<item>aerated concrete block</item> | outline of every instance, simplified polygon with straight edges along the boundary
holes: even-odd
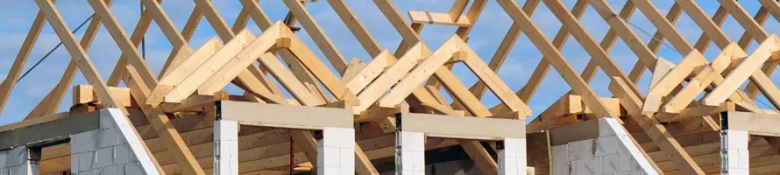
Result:
[[[348,128],[325,127],[323,130],[323,138],[318,141],[318,151],[317,172],[323,174],[354,174],[355,160],[354,158],[355,154],[355,142],[354,129]]]
[[[524,174],[526,173],[526,168],[527,164],[525,147],[526,141],[524,138],[504,138],[504,149],[498,150],[499,174],[507,175]]]
[[[139,138],[125,116],[120,110],[113,108],[109,108],[100,111],[100,129],[74,134],[71,138],[71,173],[80,175],[89,174],[160,174],[151,162],[151,159],[144,149]]]
[[[94,158],[95,154],[95,151],[84,151],[86,152],[79,153],[79,165],[78,163],[79,167],[78,168],[79,172],[86,171],[93,169],[93,165],[95,164]]]
[[[727,148],[730,149],[748,149],[749,135],[747,131],[729,129],[729,130],[725,131],[727,132]]]
[[[214,138],[213,136],[214,144],[214,166],[213,170],[215,175],[238,175],[238,123],[235,121],[223,120],[219,120],[214,123]]]
[[[569,153],[568,156],[568,160],[571,161],[586,159],[590,159],[594,157],[594,139],[588,139],[584,140],[578,141],[568,143],[568,149]]]
[[[78,153],[91,150],[95,150],[97,147],[97,142],[96,140],[98,136],[98,134],[100,130],[91,130],[93,131],[89,131],[76,134],[72,135],[70,145],[71,143],[71,152],[76,153]]]
[[[617,151],[618,144],[617,143],[617,138],[615,137],[602,137],[597,139],[596,138],[596,143],[595,156],[602,156],[616,153]]]
[[[102,148],[98,149],[95,153],[95,168],[101,168],[109,166],[114,164],[114,156],[115,152],[113,147],[105,147],[107,148]]]
[[[401,136],[400,143],[396,143],[401,149],[401,163],[400,161],[401,166],[399,171],[404,172],[408,174],[417,174],[425,172],[425,159],[424,140],[425,136],[424,133],[404,131],[398,131],[397,136]]]
[[[354,148],[355,138],[354,129],[350,128],[327,127],[323,128],[323,135],[331,136],[331,138],[323,139],[323,146],[330,147],[345,147],[349,148],[350,147]]]
[[[112,127],[114,128],[110,128],[100,129],[100,130],[97,134],[97,139],[96,137],[97,144],[97,148],[113,147],[114,146],[124,143],[125,138],[121,137],[117,137],[121,135],[121,130],[117,127]]]
[[[572,167],[574,167],[572,170],[572,174],[578,174],[576,175],[585,174],[602,174],[602,165],[601,158],[593,158],[589,159],[583,159],[577,160],[572,162]]]
[[[137,159],[133,153],[133,151],[130,145],[128,144],[122,144],[114,147],[114,164],[124,164],[128,163],[132,161],[136,161]]]
[[[131,174],[146,174],[150,175],[146,169],[145,171],[145,166],[141,166],[143,165],[139,162],[132,162],[125,164],[123,170],[124,174],[130,175]]]

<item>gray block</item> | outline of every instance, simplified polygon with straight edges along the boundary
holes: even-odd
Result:
[[[617,152],[617,145],[618,147],[617,141],[617,137],[603,137],[597,139],[596,144],[595,156],[602,156],[610,154],[613,154]]]
[[[584,140],[573,142],[568,143],[568,160],[571,161],[585,159],[590,159],[594,157],[594,143],[595,143],[594,139],[586,139],[588,140]]]
[[[146,173],[139,162],[131,162],[124,165],[124,174],[131,175],[131,174],[136,175],[145,175]]]
[[[105,147],[107,148],[102,148],[98,149],[95,153],[95,163],[92,168],[102,168],[113,165],[114,163],[114,148],[112,147]]]
[[[121,144],[114,147],[114,155],[115,159],[114,160],[114,164],[118,165],[122,165],[128,163],[132,161],[138,161],[134,153],[133,155],[132,149],[131,149],[129,144]]]
[[[124,164],[120,165],[114,165],[108,166],[103,168],[101,172],[105,175],[111,175],[115,174],[117,175],[124,174]]]
[[[0,168],[5,167],[6,167],[7,151],[0,151]]]
[[[78,166],[79,172],[82,172],[87,171],[93,169],[94,160],[95,152],[93,151],[86,151],[79,154],[79,168]]]
[[[28,159],[27,147],[16,147],[11,149],[6,152],[6,167],[10,167],[20,165],[27,163]]]
[[[97,145],[96,149],[97,148],[113,147],[113,146],[125,143],[124,138],[120,137],[121,135],[119,128],[115,127],[113,128],[100,129],[96,139]]]
[[[99,130],[91,130],[93,131],[89,131],[76,134],[72,135],[70,145],[71,143],[71,152],[74,153],[78,153],[88,151],[93,151],[97,148],[97,144],[95,140],[97,137]]]
[[[74,174],[79,172],[79,165],[80,161],[79,159],[82,153],[71,153],[70,157],[71,159],[70,165],[71,169],[71,174]]]

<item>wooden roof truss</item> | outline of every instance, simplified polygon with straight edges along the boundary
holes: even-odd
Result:
[[[273,22],[255,0],[239,0],[243,7],[231,27],[209,0],[193,0],[196,5],[182,31],[177,29],[157,0],[142,0],[145,9],[130,36],[123,29],[110,9],[112,0],[87,0],[95,13],[80,41],[73,35],[51,0],[35,0],[40,9],[6,79],[0,86],[0,111],[5,104],[45,22],[50,24],[72,58],[58,85],[26,116],[25,120],[55,115],[78,69],[91,86],[77,86],[74,103],[98,102],[102,107],[119,107],[136,126],[138,136],[146,141],[146,148],[160,171],[170,174],[206,174],[210,172],[209,142],[189,138],[210,133],[211,119],[192,119],[185,116],[214,114],[202,107],[221,100],[236,100],[262,103],[354,109],[355,123],[365,123],[376,130],[358,134],[356,144],[357,174],[379,174],[371,160],[392,156],[383,150],[392,149],[395,113],[431,113],[443,115],[523,119],[533,114],[528,105],[551,66],[560,74],[572,90],[544,111],[526,128],[530,131],[546,129],[564,124],[563,120],[613,116],[623,122],[630,131],[632,124],[638,124],[638,131],[647,135],[675,165],[671,170],[652,164],[656,169],[668,172],[675,170],[685,174],[705,174],[703,169],[677,140],[681,133],[693,134],[720,130],[720,124],[712,116],[719,112],[740,110],[758,113],[777,113],[759,109],[755,103],[759,91],[769,100],[775,109],[780,109],[780,91],[770,78],[780,58],[780,38],[761,27],[771,15],[780,20],[780,4],[772,0],[759,0],[761,6],[756,15],[751,17],[736,0],[719,0],[721,6],[711,18],[693,0],[676,0],[665,17],[650,0],[628,0],[618,13],[606,0],[578,0],[571,10],[559,0],[527,0],[521,7],[516,0],[496,0],[514,22],[487,65],[468,44],[470,33],[488,2],[484,0],[455,0],[449,12],[408,11],[409,22],[390,0],[373,1],[403,39],[393,54],[380,45],[344,0],[326,0],[373,60],[365,63],[358,59],[346,60],[300,0],[283,0],[290,11],[285,22]],[[282,148],[291,141],[282,135],[292,136],[298,146],[303,148],[298,166],[311,166],[316,158],[317,144],[311,131],[251,129],[240,140],[266,139],[269,143],[242,143],[240,153],[249,157],[241,161],[242,173],[271,172],[286,165],[269,166],[264,163],[285,159]],[[514,93],[497,74],[522,32],[544,56],[524,86]],[[123,52],[107,81],[103,80],[86,53],[102,24]],[[174,48],[159,73],[155,75],[137,48],[153,20]],[[432,139],[430,149],[460,145],[484,174],[497,174],[497,163],[479,142]],[[551,41],[530,18],[540,3],[544,4],[563,25]],[[560,51],[570,35],[592,57],[582,73],[578,73]],[[419,35],[426,24],[456,26],[456,32],[438,48],[430,48]],[[588,7],[592,7],[611,28],[599,43],[579,21]],[[619,37],[639,59],[628,74],[622,71],[609,53]],[[654,39],[645,44],[628,21],[638,9],[657,28]],[[673,26],[684,11],[704,32],[693,45]],[[196,48],[188,43],[203,16],[218,35]],[[589,85],[599,68],[610,78],[609,90],[613,98],[599,97]],[[293,32],[296,19],[314,41],[335,73]],[[731,15],[746,31],[737,42],[732,41],[719,27]],[[464,85],[450,69],[461,62],[480,80],[470,86]],[[665,39],[683,58],[677,65],[656,55]],[[648,93],[643,93],[637,85],[646,68],[653,74]],[[489,107],[480,102],[488,88],[502,103]],[[711,42],[722,51],[710,62],[703,55]],[[232,96],[221,90],[232,83],[246,92],[240,96]],[[43,171],[56,172],[68,166],[53,166],[44,156]],[[245,28],[250,18],[263,31],[257,36]],[[776,150],[780,150],[780,140],[766,136],[766,141]],[[760,44],[752,53],[745,52],[753,40]],[[259,150],[268,151],[268,156],[251,153]],[[452,103],[439,91],[443,86]],[[283,92],[288,92],[294,99],[286,99]],[[117,87],[122,80],[127,87]]]

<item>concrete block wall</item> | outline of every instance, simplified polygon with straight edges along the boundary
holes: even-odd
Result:
[[[219,120],[214,123],[214,139],[213,137],[214,145],[214,175],[238,175],[239,172],[238,167],[238,121]]]
[[[722,168],[722,174],[749,174],[749,157],[750,157],[748,149],[749,135],[747,131],[729,129],[721,134],[726,134],[724,140],[720,140],[724,143],[720,144],[725,146],[725,154],[729,158],[721,159],[726,166]]]
[[[20,146],[10,149],[4,150],[0,150],[0,175],[39,175],[39,160],[29,160],[28,151],[27,147]]]
[[[498,165],[499,175],[516,175],[527,174],[526,138],[504,138],[504,149],[498,150]]]
[[[355,174],[355,132],[353,128],[324,127],[323,132],[323,138],[318,141],[317,170],[317,174],[322,175],[332,175]]]
[[[598,137],[594,138],[570,142],[563,144],[552,146],[553,175],[557,175],[606,174],[659,174],[652,167],[649,162],[641,153],[635,144],[630,140],[629,136],[618,122],[617,120],[609,118],[599,119],[599,128]]]
[[[110,108],[101,110],[100,117],[100,129],[79,133],[71,136],[71,174],[77,175],[106,174],[128,174],[139,175],[150,174],[148,175],[160,174],[157,170],[141,144],[141,140],[137,136],[125,116],[118,109]]]
[[[399,145],[401,149],[401,166],[395,170],[403,174],[416,175],[424,175],[426,171],[425,162],[425,150],[424,146],[425,138],[425,134],[419,132],[401,131],[397,134],[401,137]]]

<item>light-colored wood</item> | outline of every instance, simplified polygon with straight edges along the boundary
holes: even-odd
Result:
[[[543,1],[558,19],[562,21],[572,35],[580,44],[592,57],[602,70],[609,76],[615,76],[623,78],[625,82],[630,82],[628,78],[620,69],[611,57],[586,30],[582,24],[570,13],[568,11],[565,5],[561,1],[547,0]],[[630,90],[637,94],[637,95],[642,100],[644,95],[632,82],[629,86]]]
[[[72,104],[79,104],[96,103],[100,103],[99,99],[94,91],[93,86],[89,85],[77,85],[73,87],[72,93],[73,95],[73,100]],[[132,104],[132,99],[129,92],[129,88],[112,87],[108,87],[108,91],[125,107],[130,107]]]
[[[171,122],[167,115],[163,112],[161,108],[150,108],[148,105],[141,108],[148,118],[150,123],[161,139],[162,139],[166,149],[172,151],[178,165],[183,171],[192,174],[206,174],[196,160],[192,153],[186,145],[178,132]],[[145,85],[143,81],[137,79],[141,78],[141,76],[133,67],[127,66],[127,71],[123,79],[127,83],[131,90],[131,94],[139,104],[145,104],[146,98],[150,93],[149,85]]]
[[[290,68],[295,76],[297,78],[304,83],[305,87],[307,87],[310,91],[315,92],[324,93],[322,89],[318,83],[314,81],[313,75],[298,61],[296,61],[295,56],[288,50],[283,50],[277,53],[281,55],[281,56],[284,61],[289,64]],[[260,7],[257,1],[251,0],[241,0],[241,2],[248,11],[250,15],[258,27],[262,30],[269,28],[273,24],[272,22],[265,13]],[[323,100],[327,100],[325,96],[317,96]],[[219,26],[218,20],[213,20],[216,25]],[[212,14],[217,16],[212,18],[218,19],[221,18],[216,14]],[[211,8],[213,11],[217,11],[215,9]]]
[[[441,67],[450,59],[451,59],[454,53],[460,50],[458,44],[454,41],[461,39],[456,36],[454,36],[449,39],[438,49],[435,52],[431,53],[429,57],[424,58],[422,62],[409,72],[407,76],[395,85],[392,90],[381,99],[379,101],[379,106],[387,107],[399,103],[424,81],[424,80],[434,74],[435,70]],[[393,65],[388,69],[387,73],[397,73],[390,70],[397,66]],[[361,105],[366,103],[361,101]],[[399,73],[405,73],[404,71]]]
[[[289,30],[286,29],[280,30],[282,37],[289,37],[292,45],[288,48],[302,65],[310,71],[333,95],[335,99],[349,101],[349,104],[356,103],[357,98],[353,92],[346,88],[344,84],[340,83],[340,80],[329,70],[327,66],[320,61],[311,50],[306,47],[305,43]]]
[[[164,65],[161,71],[163,76],[168,73],[169,67],[176,67],[182,62],[184,58],[188,56],[194,52],[189,46],[186,39],[179,33],[177,29],[173,23],[168,16],[161,7],[159,3],[153,0],[144,0],[142,2],[147,9],[150,10],[156,23],[161,29],[164,34],[173,46],[174,51],[171,53],[175,53],[171,59],[168,59]]]
[[[712,106],[716,106],[728,98],[730,94],[737,90],[742,83],[748,79],[755,70],[759,69],[762,64],[778,49],[777,45],[780,45],[780,39],[775,35],[771,35],[768,39],[761,43],[754,53],[740,63],[740,65],[732,71],[732,73],[727,76],[721,85],[716,88],[703,100],[704,104]]]
[[[572,89],[548,107],[526,127],[527,131],[547,129],[628,112],[624,125],[642,144],[641,152],[653,160],[650,164],[661,173],[717,173],[716,154],[688,148],[711,140],[686,137],[719,131],[721,127],[715,116],[724,111],[744,111],[750,114],[777,114],[755,104],[758,91],[776,108],[780,107],[780,92],[771,78],[780,55],[776,46],[750,47],[752,41],[765,42],[772,32],[762,27],[771,15],[780,16],[780,4],[772,0],[761,0],[754,17],[742,6],[747,3],[734,0],[719,0],[720,7],[710,16],[693,0],[676,0],[665,16],[653,1],[631,0],[618,12],[605,0],[578,0],[571,9],[559,1],[545,0],[545,4],[562,25],[553,41],[547,40],[548,33],[537,28],[541,21],[529,20],[541,0],[528,0],[521,9],[516,1],[499,1],[499,5],[508,12],[512,24],[488,65],[476,55],[484,49],[479,38],[467,46],[471,29],[483,24],[476,22],[488,2],[484,0],[457,0],[448,11],[399,11],[390,0],[373,0],[401,38],[401,42],[393,54],[381,47],[374,37],[386,34],[372,35],[344,0],[327,1],[373,61],[364,64],[355,57],[348,65],[335,46],[342,38],[330,38],[301,1],[285,0],[290,10],[282,27],[271,27],[274,23],[255,0],[241,0],[241,10],[230,27],[210,1],[195,0],[196,7],[180,33],[157,1],[143,0],[145,7],[132,35],[128,36],[116,20],[123,15],[109,9],[112,0],[90,0],[96,13],[79,44],[84,53],[88,49],[102,23],[123,53],[106,84],[95,84],[97,72],[85,76],[90,85],[76,87],[73,92],[74,103],[98,103],[91,108],[119,107],[129,112],[129,120],[138,125],[138,133],[149,145],[148,153],[160,159],[160,170],[172,174],[188,174],[193,169],[201,169],[205,175],[212,169],[211,141],[201,136],[211,134],[209,129],[215,113],[212,103],[223,100],[237,100],[243,103],[261,105],[300,106],[300,110],[321,107],[350,111],[359,127],[355,154],[357,174],[379,174],[371,162],[391,156],[396,114],[442,114],[445,119],[470,117],[518,119],[532,113],[526,105],[540,87],[550,67],[554,67]],[[310,132],[297,130],[280,134],[266,134],[263,128],[247,127],[242,129],[240,174],[265,173],[282,173],[293,154],[296,172],[309,172],[316,163],[316,141]],[[526,32],[530,41],[544,56],[525,86],[514,93],[504,82],[524,80],[500,79],[496,74],[504,62],[527,63],[507,57],[522,32]],[[160,79],[159,83],[143,75],[147,66],[136,49],[152,21],[155,21],[173,48],[159,75],[149,74]],[[57,113],[77,70],[90,69],[74,57],[59,82],[30,113],[27,119]],[[426,144],[426,150],[460,145],[484,174],[497,174],[497,163],[480,142],[434,139]],[[266,34],[280,28],[284,29],[279,38],[268,40],[268,50],[249,50],[247,46],[222,47],[236,41],[236,34],[247,28],[250,19]],[[420,34],[426,25],[456,25],[457,46],[448,43],[429,49]],[[18,65],[23,52],[29,55],[38,34],[34,26],[45,19],[45,8],[38,15],[18,56],[6,81],[0,85],[0,94],[9,93],[23,66]],[[68,145],[59,145],[48,150],[40,172],[57,173],[68,169]],[[590,5],[606,22],[608,31],[598,45],[579,19]],[[583,48],[591,58],[580,75],[561,54],[570,33],[578,43],[571,46]],[[609,52],[619,37],[638,60],[628,75],[614,64],[621,55]],[[652,23],[656,31],[649,43],[642,41],[647,38],[628,22],[637,8]],[[209,21],[205,26],[213,28],[219,38],[212,38],[199,47],[188,43],[203,16]],[[684,12],[688,15],[703,32],[694,45],[675,23]],[[593,91],[599,69],[613,79],[609,89],[617,98],[598,97]],[[121,93],[139,97],[116,98],[120,106],[105,104],[99,88],[113,96],[123,77],[125,82]],[[685,58],[674,64],[655,55],[665,43]],[[723,26],[730,15],[738,24],[729,26],[746,29],[738,42],[732,42]],[[461,62],[478,78],[470,88],[462,83],[468,80],[450,70]],[[309,48],[291,31],[298,20],[318,48]],[[482,99],[489,88],[501,103],[488,109]],[[652,75],[648,94],[640,93],[637,88],[643,75]],[[242,95],[231,95],[221,91],[229,82],[246,92]],[[213,55],[223,49],[237,49],[217,63],[211,64]],[[760,161],[750,171],[772,174],[767,161]],[[780,144],[779,139],[768,137],[761,149],[776,150]],[[712,42],[722,52],[713,58],[703,57]],[[52,25],[60,38],[70,39],[60,18],[61,24]],[[180,99],[163,102],[170,91],[190,89],[178,95]],[[79,54],[73,43],[66,40],[65,44],[71,56]],[[450,48],[446,57],[438,58],[430,52]],[[296,153],[289,153],[289,137],[294,137]],[[291,127],[283,124],[270,124],[274,127],[307,129],[307,125]],[[748,125],[761,129],[762,118]],[[251,36],[243,38],[247,44],[257,40]],[[317,49],[324,53],[325,59],[316,57]],[[767,156],[777,156],[769,151],[758,151]],[[242,53],[264,54],[247,57]],[[178,160],[201,166],[195,168]],[[211,70],[201,74],[196,70]],[[192,74],[204,75],[193,79]]]
[[[61,104],[62,100],[63,100],[69,86],[75,77],[78,70],[77,65],[75,61],[71,60],[67,66],[63,75],[59,82],[55,87],[25,118],[26,119],[47,115],[55,113],[57,109]],[[99,14],[91,20],[85,32],[82,37],[80,44],[87,52],[99,29],[101,24]],[[114,1],[106,1],[107,5]]]
[[[328,2],[337,14],[346,25],[361,44],[365,50],[369,53],[370,56],[375,57],[382,52],[381,48],[378,44],[376,40],[369,33],[365,27],[347,4],[342,0],[328,0]],[[357,92],[352,91],[356,94]]]
[[[346,81],[350,81],[356,77],[359,73],[359,71],[361,71],[367,67],[367,64],[365,63],[361,60],[359,58],[353,57],[350,61],[344,74],[341,79],[342,83],[346,83]],[[354,89],[349,89],[352,90]]]
[[[669,112],[675,112],[688,106],[688,104],[692,101],[712,82],[725,70],[731,59],[738,57],[745,57],[747,56],[736,43],[732,43],[723,50],[713,61],[709,66],[705,66],[699,70],[695,77],[688,83],[688,85],[681,90],[672,98],[668,102],[664,108],[664,111]]]
[[[583,101],[593,109],[595,114],[605,117],[616,117],[619,115],[611,113],[588,86],[586,82],[577,74],[568,62],[549,41],[539,30],[540,30],[521,9],[516,2],[505,0],[500,0],[499,4],[508,12],[515,22],[518,22],[523,29],[535,45],[543,52],[547,59],[563,77],[570,77],[565,79],[575,92],[583,96]]]
[[[676,65],[675,65],[667,60],[662,58],[658,58],[657,61],[656,66],[654,70],[650,85],[648,89],[654,89],[655,86],[659,83],[662,78],[668,74],[671,70],[675,68]]]
[[[138,69],[140,74],[147,85],[153,84],[157,81],[157,77],[152,74],[154,74],[149,67],[144,59],[129,39],[119,23],[116,18],[110,10],[107,4],[101,0],[90,0],[88,1],[97,14],[101,14],[101,19],[106,29],[111,35],[115,42],[131,65],[132,65]]]
[[[198,88],[197,87],[205,81],[207,80],[201,77],[211,77],[220,68],[227,64],[232,58],[252,41],[259,37],[254,36],[250,31],[245,29],[244,31],[236,35],[235,39],[231,40],[213,54],[189,74],[183,74],[184,78],[178,84],[174,84],[172,89],[166,92],[164,90],[162,94],[165,94],[162,99],[167,102],[174,102],[179,101],[187,97]],[[273,42],[280,35],[268,35],[262,34],[263,40],[273,39]],[[147,104],[152,105],[160,102],[156,101],[148,101]],[[179,77],[171,77],[175,79]]]
[[[357,111],[361,111],[366,109],[378,99],[391,87],[398,81],[416,65],[419,60],[426,58],[422,51],[425,46],[420,43],[409,50],[409,52],[399,59],[391,66],[375,79],[375,81],[364,88],[358,95],[358,99],[360,100],[360,104],[354,108]],[[382,60],[374,60],[378,62]]]
[[[222,120],[232,120],[244,125],[251,125],[271,127],[277,127],[294,129],[321,130],[325,127],[353,128],[353,119],[352,112],[346,109],[324,108],[317,108],[285,105],[267,104],[263,105],[250,102],[222,101],[219,106],[222,111]],[[296,111],[291,113],[290,111]]]
[[[141,43],[147,30],[150,25],[153,18],[151,12],[144,10],[141,15],[140,20],[136,23],[136,27],[130,37],[135,47],[138,47]],[[112,71],[107,82],[109,86],[117,86],[122,78],[125,71],[124,68],[128,63],[127,58],[123,55],[121,55],[115,66]],[[185,26],[184,31],[188,30],[187,26]],[[170,56],[173,57],[173,55]]]
[[[726,117],[727,122],[722,125],[727,125],[730,130],[737,130],[746,131],[753,135],[757,135],[770,136],[775,137],[780,136],[780,131],[776,126],[780,122],[777,114],[767,114],[744,112],[726,112],[725,115],[721,114],[721,117]]]
[[[198,95],[185,99],[178,103],[164,103],[159,106],[163,109],[163,111],[172,113],[182,111],[203,111],[204,106],[211,104],[217,101],[228,100],[231,98],[227,92],[220,91],[211,95]]]
[[[451,18],[452,21],[459,21],[462,15],[461,15],[465,10],[469,2],[469,0],[455,0],[452,7],[447,15],[450,15],[447,17]]]
[[[311,36],[315,43],[321,50],[334,68],[341,74],[345,72],[347,63],[345,59],[332,42],[325,34],[319,26],[314,19],[305,8],[298,0],[284,0],[284,3],[290,8],[290,12],[296,16],[307,33]]]
[[[351,91],[358,94],[367,86],[377,78],[381,74],[391,65],[395,62],[390,62],[391,59],[388,57],[395,57],[386,50],[381,53],[372,61],[358,72],[356,75],[351,78],[342,78],[342,83],[345,83],[345,86]],[[397,60],[393,58],[392,60]]]
[[[228,61],[212,75],[208,76],[208,78],[202,77],[194,77],[196,78],[207,79],[198,85],[197,90],[198,94],[211,94],[220,90],[226,86],[231,81],[242,72],[246,71],[248,66],[254,66],[253,62],[254,62],[263,54],[270,54],[271,57],[274,54],[267,52],[268,50],[278,46],[280,44],[278,40],[281,36],[281,29],[284,24],[280,22],[272,26],[270,30],[266,30],[258,37],[241,49],[241,51],[228,57],[234,58]],[[179,94],[190,94],[189,90]]]
[[[121,106],[120,102],[115,99],[108,90],[105,82],[97,71],[83,48],[78,43],[74,35],[69,31],[71,31],[64,22],[58,10],[55,8],[53,3],[47,0],[37,0],[36,2],[54,30],[60,38],[64,45],[67,49],[73,60],[78,66],[82,73],[90,84],[94,86],[98,98],[110,107],[112,106],[116,107]],[[152,158],[152,162],[159,171],[162,171],[156,159]],[[143,146],[148,154],[148,148],[146,144],[142,143]],[[123,108],[119,108],[123,113],[127,114],[127,111]],[[134,130],[136,136],[138,132]]]
[[[525,122],[521,120],[488,118],[462,117],[457,117],[441,115],[420,114],[409,113],[401,115],[401,125],[404,131],[420,132],[425,134],[430,137],[440,137],[466,139],[497,140],[505,138],[525,138]],[[465,126],[461,128],[451,127],[452,126]]]
[[[642,114],[641,111],[642,102],[635,96],[631,92],[627,92],[625,88],[620,88],[615,86],[625,86],[626,82],[624,82],[617,77],[613,77],[613,81],[615,81],[610,88],[623,93],[616,94],[617,97],[621,99],[621,103],[631,115],[630,115],[655,142],[658,143],[662,151],[672,156],[672,160],[680,171],[690,174],[704,174],[700,167],[693,161],[686,151],[682,149],[682,148],[675,138],[669,134],[664,126],[657,120],[653,118],[653,114]]]
[[[412,23],[431,24],[449,25],[463,27],[472,25],[467,17],[461,17],[451,18],[450,14],[434,12],[413,11],[409,11],[408,14],[412,22]]]
[[[520,98],[516,96],[506,84],[493,72],[490,69],[476,54],[467,44],[461,41],[455,40],[459,44],[461,45],[461,52],[465,52],[467,55],[464,61],[465,65],[474,72],[477,77],[506,105],[507,105],[510,110],[520,112],[521,120],[531,115],[531,110]]]
[[[27,60],[37,40],[38,36],[40,36],[41,31],[45,22],[45,17],[43,13],[38,11],[25,38],[14,61],[0,86],[0,112],[2,112],[9,98],[14,87],[18,81],[19,75]],[[53,0],[52,2],[57,2]]]

